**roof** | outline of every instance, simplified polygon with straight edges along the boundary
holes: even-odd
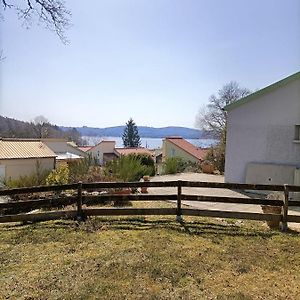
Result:
[[[74,154],[75,153],[66,152],[64,153],[57,153],[57,158],[55,159],[60,160],[68,160],[81,159],[84,157]]]
[[[0,159],[15,159],[38,158],[43,158],[56,157],[55,153],[43,143],[41,141],[21,139],[2,139],[0,142]]]
[[[137,147],[139,148],[115,148],[115,153],[116,151],[118,155],[122,155],[137,154],[145,154],[150,156],[154,156],[154,152],[149,150],[149,149],[141,147]]]
[[[279,88],[295,80],[300,79],[300,71],[296,73],[291,75],[281,80],[270,85],[251,94],[239,100],[228,105],[224,108],[227,112],[249,102],[256,99],[260,96],[262,96]]]
[[[69,142],[68,143],[66,139],[46,138],[48,139],[42,139],[41,141],[49,147],[54,153],[58,153],[69,152],[77,155],[81,155],[86,156],[86,152],[81,150],[78,146],[74,146],[73,143]]]
[[[181,137],[166,137],[165,139],[183,150],[192,156],[198,159],[199,160],[204,160],[208,150],[206,149],[199,148],[195,146],[186,140]]]
[[[84,152],[86,152],[90,150],[93,146],[81,146],[79,147],[78,148],[78,149]]]
[[[115,145],[116,141],[112,140],[103,140],[101,141],[95,145],[90,147],[90,149],[86,150],[83,151],[88,151],[96,147],[102,143],[114,143]]]
[[[71,145],[69,146],[77,147],[78,149],[78,147],[76,143],[72,141],[68,141],[67,144]]]

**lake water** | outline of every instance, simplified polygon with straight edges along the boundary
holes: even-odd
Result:
[[[89,136],[81,136],[86,140],[87,140],[88,145],[95,145],[98,143],[103,140],[112,140],[116,141],[116,147],[123,147],[123,142],[121,137],[109,137]],[[162,148],[162,138],[141,138],[142,147],[146,147],[150,149]],[[187,139],[187,141],[188,141],[197,147],[199,147],[206,148],[216,144],[217,142],[216,140],[212,139]]]

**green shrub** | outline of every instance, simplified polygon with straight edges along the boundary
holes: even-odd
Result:
[[[20,176],[19,178],[15,179],[9,179],[4,182],[5,186],[6,186],[10,188],[29,187],[41,185],[45,184],[45,182],[46,178],[49,173],[49,171],[48,171],[44,173],[46,174],[44,175],[39,177],[35,174],[29,175]]]
[[[150,155],[144,154],[131,154],[128,156],[134,156],[140,159],[142,165],[147,166],[149,168],[150,172],[149,176],[154,176],[155,174],[155,163],[153,159]]]
[[[52,185],[67,184],[69,180],[69,169],[67,164],[64,164],[59,166],[58,165],[57,169],[51,171],[51,172],[46,179],[46,184],[48,185]]]
[[[167,174],[174,174],[179,173],[184,171],[187,165],[187,161],[186,163],[182,158],[178,157],[168,157],[164,163],[164,173]]]
[[[94,158],[90,155],[88,155],[88,156],[82,159],[69,163],[69,181],[72,182],[84,181],[85,178],[89,173],[92,168],[91,167],[96,165],[96,162]]]
[[[111,161],[107,163],[104,172],[107,177],[111,178],[125,182],[129,182],[138,181],[145,175],[151,175],[152,169],[148,166],[143,165],[140,158],[136,156],[132,155],[122,156],[119,158]]]

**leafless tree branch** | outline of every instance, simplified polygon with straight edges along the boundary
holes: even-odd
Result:
[[[237,82],[232,81],[225,85],[218,91],[218,95],[211,95],[209,99],[209,103],[204,107],[200,109],[196,117],[196,126],[201,129],[213,135],[218,138],[222,137],[226,128],[226,112],[223,108],[231,103],[232,103],[249,94],[250,90],[245,88],[241,88]]]
[[[57,34],[63,43],[67,43],[68,41],[65,35],[65,31],[70,27],[70,23],[69,19],[72,13],[66,8],[63,0],[24,0],[24,4],[22,5],[11,3],[13,2],[8,3],[8,0],[1,0],[2,2],[3,9],[14,9],[18,14],[20,19],[24,21],[27,26],[30,25],[34,17],[35,17],[49,29]]]

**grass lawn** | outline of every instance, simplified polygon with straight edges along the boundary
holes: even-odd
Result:
[[[53,221],[28,225],[12,224],[0,225],[0,299],[294,299],[300,299],[300,235],[294,232],[284,233],[268,230],[259,223],[227,221],[205,218],[185,218],[185,224],[175,223],[175,217],[102,218],[98,217],[81,224],[71,221]],[[160,203],[159,206],[168,206],[172,204]]]

